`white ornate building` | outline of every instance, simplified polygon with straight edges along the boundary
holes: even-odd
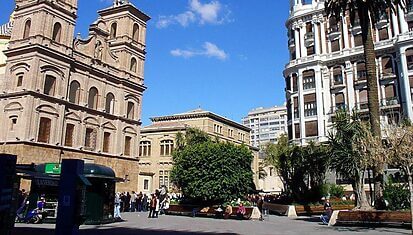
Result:
[[[136,190],[138,186],[138,153],[142,96],[145,89],[144,82],[144,74],[146,23],[150,18],[134,6],[126,1],[115,1],[113,6],[98,12],[98,19],[90,25],[88,38],[73,37],[77,15],[77,0],[16,0],[16,8],[14,14],[14,21],[7,49],[2,52],[7,58],[5,66],[0,67],[5,72],[0,77],[0,137],[1,151],[18,155],[18,163],[30,163],[59,162],[63,158],[78,158],[113,168],[117,176],[127,179],[117,190]]]
[[[286,82],[286,92],[288,115],[288,128],[289,138],[293,143],[304,144],[310,140],[321,141],[326,141],[330,129],[332,118],[336,110],[345,107],[358,110],[363,116],[368,117],[366,78],[366,69],[363,56],[363,49],[361,37],[361,29],[356,18],[355,24],[351,25],[348,16],[331,17],[327,18],[324,9],[324,0],[290,0],[290,15],[286,23],[288,29],[290,60],[283,71]],[[413,32],[409,31],[413,28],[413,9],[410,3],[408,8],[404,11],[398,7],[397,12],[384,11],[382,19],[374,26],[373,34],[377,58],[379,93],[381,110],[381,120],[383,127],[388,123],[396,122],[405,117],[413,120],[412,100],[413,76]]]

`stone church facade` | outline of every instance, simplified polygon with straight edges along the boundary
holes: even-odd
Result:
[[[124,178],[125,182],[117,185],[117,191],[136,191],[138,186],[138,155],[142,96],[146,88],[144,84],[144,74],[146,22],[151,18],[126,1],[115,1],[113,6],[98,12],[99,18],[89,26],[89,36],[85,39],[74,36],[77,13],[77,0],[16,0],[16,9],[13,16],[13,23],[8,48],[3,52],[7,58],[3,75],[0,74],[0,151],[18,155],[18,163],[24,164],[35,163],[58,162],[66,158],[75,158],[111,167],[115,172],[117,177]]]

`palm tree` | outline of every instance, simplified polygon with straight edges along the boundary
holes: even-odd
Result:
[[[374,136],[381,136],[379,100],[376,69],[376,56],[372,34],[372,28],[382,17],[389,8],[391,12],[396,12],[397,7],[399,6],[405,9],[406,4],[406,0],[325,0],[325,9],[327,16],[331,17],[349,14],[351,24],[354,25],[356,16],[358,16],[361,28],[361,32],[364,49],[364,56],[367,72],[368,102],[371,129]],[[383,178],[384,166],[380,164],[374,167],[374,185],[376,208],[380,208],[384,205],[383,194]]]
[[[366,209],[370,208],[364,188],[364,173],[367,167],[366,161],[360,148],[365,137],[366,131],[356,114],[351,115],[344,110],[341,110],[336,113],[336,119],[333,125],[334,133],[330,133],[329,137],[330,165],[331,169],[342,176],[351,180],[354,193],[356,196],[356,208],[361,209]]]

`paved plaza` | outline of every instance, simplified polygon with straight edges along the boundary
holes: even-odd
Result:
[[[81,227],[80,235],[168,235],[172,234],[183,235],[195,234],[206,235],[220,234],[239,235],[264,235],[277,234],[282,235],[297,234],[312,235],[310,234],[325,235],[332,235],[336,234],[345,235],[350,234],[371,235],[375,234],[380,235],[391,235],[412,234],[408,229],[398,228],[371,228],[349,227],[330,227],[320,224],[317,217],[301,217],[297,219],[290,219],[286,217],[274,216],[270,216],[264,221],[248,221],[226,220],[206,218],[195,218],[180,216],[161,216],[157,219],[148,219],[146,213],[125,213],[121,215],[127,221],[112,224],[97,226],[92,226],[86,225]],[[53,235],[54,225],[48,224],[34,225],[20,224],[16,224],[16,228],[11,235]]]

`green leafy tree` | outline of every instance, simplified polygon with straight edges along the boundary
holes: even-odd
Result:
[[[370,208],[364,188],[364,173],[368,166],[368,161],[363,153],[364,147],[363,141],[365,140],[366,130],[356,114],[351,115],[345,110],[337,111],[333,126],[334,132],[329,134],[330,156],[330,167],[342,176],[351,180],[354,193],[356,196],[356,207],[359,209],[368,209]]]
[[[192,202],[203,204],[221,203],[244,197],[248,193],[255,188],[253,181],[253,173],[251,168],[251,164],[253,159],[252,152],[245,146],[238,146],[231,143],[219,142],[212,141],[210,137],[205,133],[196,129],[188,129],[185,135],[185,144],[181,149],[177,149],[173,154],[174,165],[171,174],[171,179],[181,190],[185,197],[191,199]]]
[[[321,186],[323,185],[326,171],[328,167],[328,155],[325,147],[311,143],[307,146],[303,147],[293,145],[289,145],[287,136],[281,135],[276,144],[270,144],[266,146],[265,151],[266,156],[265,161],[267,165],[273,165],[279,174],[283,183],[284,189],[284,193],[292,199],[293,201],[306,203],[310,202],[317,201],[321,198]]]
[[[367,73],[368,103],[370,118],[370,124],[373,136],[381,137],[380,118],[380,111],[378,87],[376,68],[376,55],[374,45],[372,29],[380,19],[386,16],[388,20],[387,10],[390,9],[391,13],[395,13],[398,6],[405,8],[406,4],[406,0],[325,0],[325,9],[328,17],[334,17],[338,20],[343,15],[349,14],[351,24],[355,25],[357,17],[359,19],[361,30],[362,40],[364,48],[364,57],[366,65]],[[375,201],[376,208],[382,208],[384,205],[383,194],[384,164],[379,163],[374,166],[374,182]]]

